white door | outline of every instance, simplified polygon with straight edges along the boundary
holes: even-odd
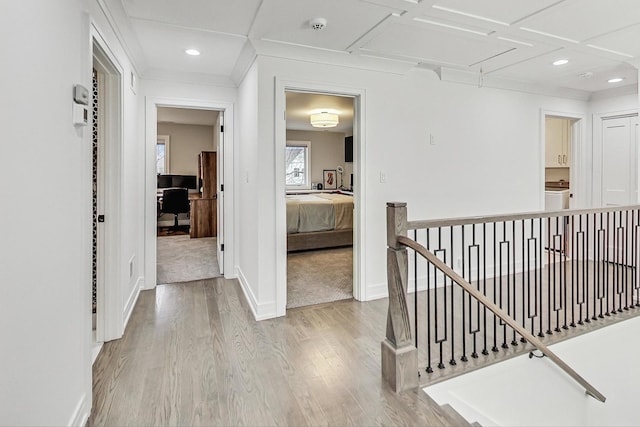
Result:
[[[638,168],[637,155],[637,144],[638,116],[606,119],[602,122],[602,160],[603,164],[602,181],[602,206],[620,206],[636,204],[638,193],[637,172]],[[624,239],[624,231],[616,225],[616,214],[610,214],[608,222],[608,236],[606,253],[608,261],[619,264],[625,259],[624,248],[616,244]],[[620,216],[617,221],[621,221]]]
[[[217,257],[220,274],[223,275],[225,270],[223,269],[224,263],[224,114],[221,110],[218,115],[218,121],[217,125],[218,131],[217,160],[217,187],[216,191],[217,205]]]
[[[638,116],[604,119],[602,125],[602,206],[617,206],[633,204],[637,202],[637,173],[636,138],[636,125],[638,121]]]

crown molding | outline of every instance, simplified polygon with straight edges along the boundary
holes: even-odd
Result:
[[[477,86],[480,91],[483,88],[489,88],[507,90],[547,96],[566,98],[582,101],[588,101],[591,96],[591,92],[568,88],[537,84],[507,79],[497,77],[490,75],[484,75],[481,85],[479,82],[479,73],[443,67],[433,69],[439,77],[441,81]]]

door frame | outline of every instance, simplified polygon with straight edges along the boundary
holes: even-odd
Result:
[[[545,156],[546,144],[545,127],[546,117],[554,117],[572,119],[571,130],[571,149],[570,180],[570,193],[573,197],[570,200],[570,208],[585,207],[591,204],[589,195],[591,194],[589,186],[590,182],[587,178],[590,174],[583,170],[588,163],[584,157],[589,153],[585,148],[586,126],[586,115],[582,113],[540,109],[540,113],[540,168],[541,172],[540,187],[540,202],[541,210],[544,210],[545,202]]]
[[[234,214],[234,149],[234,104],[230,102],[220,101],[147,96],[145,103],[145,129],[146,141],[145,148],[145,247],[144,266],[145,280],[144,289],[152,289],[156,288],[157,238],[157,203],[156,190],[157,184],[155,163],[156,159],[157,125],[157,107],[163,107],[221,111],[224,117],[225,130],[223,180],[218,185],[224,184],[225,195],[224,218],[222,225],[224,229],[218,229],[218,234],[223,234],[225,242],[224,273],[224,278],[233,278],[235,261],[234,228],[235,221]]]
[[[592,118],[593,126],[593,173],[592,177],[593,183],[592,199],[594,204],[597,203],[602,206],[602,184],[603,156],[602,126],[604,120],[611,119],[638,116],[640,111],[631,109],[612,112],[598,113],[594,113]],[[640,169],[640,162],[637,158],[637,163],[636,167]],[[640,170],[638,175],[640,178]],[[640,156],[640,149],[638,153]],[[638,188],[640,189],[640,184]]]
[[[275,193],[276,199],[275,220],[276,240],[275,244],[276,256],[276,316],[286,316],[287,287],[286,214],[285,181],[285,160],[284,155],[286,144],[286,95],[288,91],[352,97],[354,101],[354,119],[353,126],[354,148],[354,203],[353,230],[354,234],[353,245],[353,295],[356,300],[367,301],[366,277],[365,240],[366,219],[365,214],[366,206],[365,199],[366,189],[365,170],[366,148],[362,142],[366,140],[365,135],[365,103],[366,92],[363,88],[337,86],[332,84],[304,81],[287,80],[276,77],[275,82]]]
[[[122,155],[124,148],[123,110],[122,106],[124,98],[123,68],[92,21],[90,29],[91,67],[95,58],[105,76],[104,92],[105,96],[104,111],[100,113],[104,121],[101,131],[103,159],[98,161],[105,167],[102,173],[104,177],[104,194],[98,196],[103,202],[103,213],[106,219],[98,233],[105,240],[99,244],[98,261],[99,270],[97,292],[96,328],[97,342],[103,342],[120,338],[124,331],[124,324],[122,296],[121,258],[122,250],[122,225],[123,162]]]

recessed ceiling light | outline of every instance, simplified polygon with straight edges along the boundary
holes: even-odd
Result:
[[[554,67],[555,66],[558,66],[567,64],[569,61],[566,59],[560,59],[553,62]]]
[[[620,82],[624,80],[624,78],[620,77],[615,77],[617,78],[612,78],[608,80],[608,83],[616,83]]]
[[[188,49],[184,52],[187,54],[192,56],[196,56],[200,55],[200,52],[198,50],[194,49]]]

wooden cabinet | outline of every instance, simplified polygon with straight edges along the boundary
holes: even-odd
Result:
[[[217,235],[217,164],[217,152],[203,151],[198,155],[198,167],[201,189],[201,197],[197,199],[191,200],[190,215],[191,219],[190,234],[190,238],[209,237],[216,237]]]
[[[215,152],[204,151],[199,154],[198,165],[199,175],[201,182],[201,191],[203,199],[215,198],[217,189],[217,153]]]
[[[208,199],[201,198],[191,200],[190,205],[190,238],[211,237],[217,237],[216,204],[216,199]]]
[[[548,117],[545,121],[545,167],[570,167],[571,163],[570,155],[571,141],[571,122],[567,119]]]

